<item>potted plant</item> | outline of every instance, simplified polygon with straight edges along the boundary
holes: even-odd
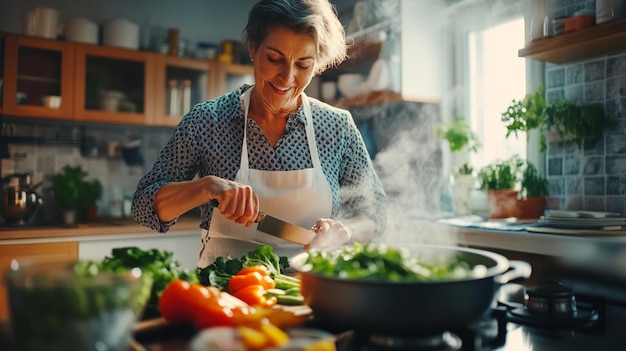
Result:
[[[576,104],[567,100],[560,100],[547,106],[545,110],[544,131],[550,140],[564,142],[568,141],[572,142],[580,148],[586,143],[593,143],[600,139],[603,135],[604,131],[614,125],[615,120],[608,115],[604,113],[604,109],[601,105],[595,104]]]
[[[487,196],[490,218],[502,218],[515,217],[517,214],[517,199],[518,191],[516,187],[519,181],[520,175],[520,170],[523,163],[521,159],[517,155],[505,160],[497,160],[488,165],[481,168],[478,174],[479,183],[481,188],[487,191]]]
[[[547,179],[539,173],[535,166],[529,161],[524,164],[524,169],[521,176],[520,189],[520,195],[518,199],[518,213],[517,217],[521,219],[536,219],[542,216],[544,212],[546,203],[546,198],[549,193]]]
[[[96,204],[102,194],[102,184],[97,180],[90,181],[86,180],[88,173],[83,170],[80,165],[73,167],[67,164],[62,170],[62,172],[55,175],[52,180],[52,189],[54,198],[56,202],[64,211],[65,220],[67,224],[72,224],[76,215],[80,221],[87,220],[89,212]]]
[[[571,141],[581,148],[585,142],[596,142],[603,134],[604,130],[613,125],[614,121],[611,117],[605,114],[602,106],[595,104],[577,104],[568,100],[560,100],[553,103],[547,104],[544,98],[544,88],[540,85],[533,94],[528,94],[521,100],[514,100],[501,115],[501,119],[505,124],[507,131],[506,138],[513,134],[517,137],[519,132],[525,132],[528,138],[530,131],[536,129],[541,131],[540,139],[541,151],[546,151],[547,140],[563,142]]]
[[[506,139],[513,133],[518,138],[518,133],[525,132],[528,139],[531,130],[539,129],[540,130],[544,128],[546,116],[545,117],[546,103],[544,97],[544,91],[543,86],[539,86],[533,94],[528,94],[521,100],[513,99],[507,109],[501,115],[501,119],[505,124],[507,130]],[[542,133],[540,139],[541,147],[541,151],[545,151],[546,147],[546,138]]]
[[[449,122],[437,125],[435,133],[437,137],[447,141],[450,151],[453,156],[457,156],[464,153],[475,152],[482,146],[477,135],[472,130],[463,117],[456,116]],[[453,166],[450,177],[450,181],[452,185],[454,202],[454,212],[458,215],[466,215],[470,214],[470,196],[475,183],[475,179],[473,175],[473,168],[467,160],[463,160],[456,158],[453,163],[461,165]]]

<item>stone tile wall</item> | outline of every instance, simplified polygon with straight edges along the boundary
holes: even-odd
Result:
[[[549,143],[547,153],[547,173],[550,184],[551,208],[575,210],[605,211],[626,213],[626,52],[618,54],[558,65],[548,63],[545,67],[546,102],[567,99],[579,103],[604,103],[605,111],[617,120],[617,127],[605,132],[604,138],[593,145],[586,145],[581,149],[574,145],[568,144]],[[551,13],[557,16],[569,16],[579,9],[595,9],[595,1],[583,0],[573,1],[557,0],[551,2]]]

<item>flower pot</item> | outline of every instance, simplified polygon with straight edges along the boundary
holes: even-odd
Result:
[[[475,183],[475,177],[469,174],[456,174],[451,177],[452,184],[454,204],[454,213],[457,215],[469,215],[471,212],[470,204],[471,196],[471,192],[473,188]]]
[[[519,219],[537,219],[543,216],[545,208],[546,202],[546,197],[529,197],[527,198],[517,200],[517,208],[518,212],[516,217]]]
[[[489,218],[502,218],[517,217],[517,199],[518,191],[511,189],[504,189],[502,190],[487,190],[487,196],[489,211]]]

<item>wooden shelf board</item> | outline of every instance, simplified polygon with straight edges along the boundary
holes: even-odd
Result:
[[[533,59],[560,64],[618,52],[626,50],[626,19],[622,19],[597,25],[587,29],[548,38],[541,39],[528,43],[526,47],[518,50],[518,56]]]

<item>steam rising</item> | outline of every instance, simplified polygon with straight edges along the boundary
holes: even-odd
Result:
[[[405,102],[401,106],[386,116],[389,120],[374,119],[374,130],[378,140],[383,140],[384,145],[380,145],[380,151],[376,154],[373,164],[389,198],[389,203],[384,241],[389,244],[433,244],[452,245],[456,243],[456,234],[451,230],[435,224],[433,220],[441,208],[440,198],[448,176],[443,174],[441,143],[434,136],[435,125],[440,122],[439,105]]]

